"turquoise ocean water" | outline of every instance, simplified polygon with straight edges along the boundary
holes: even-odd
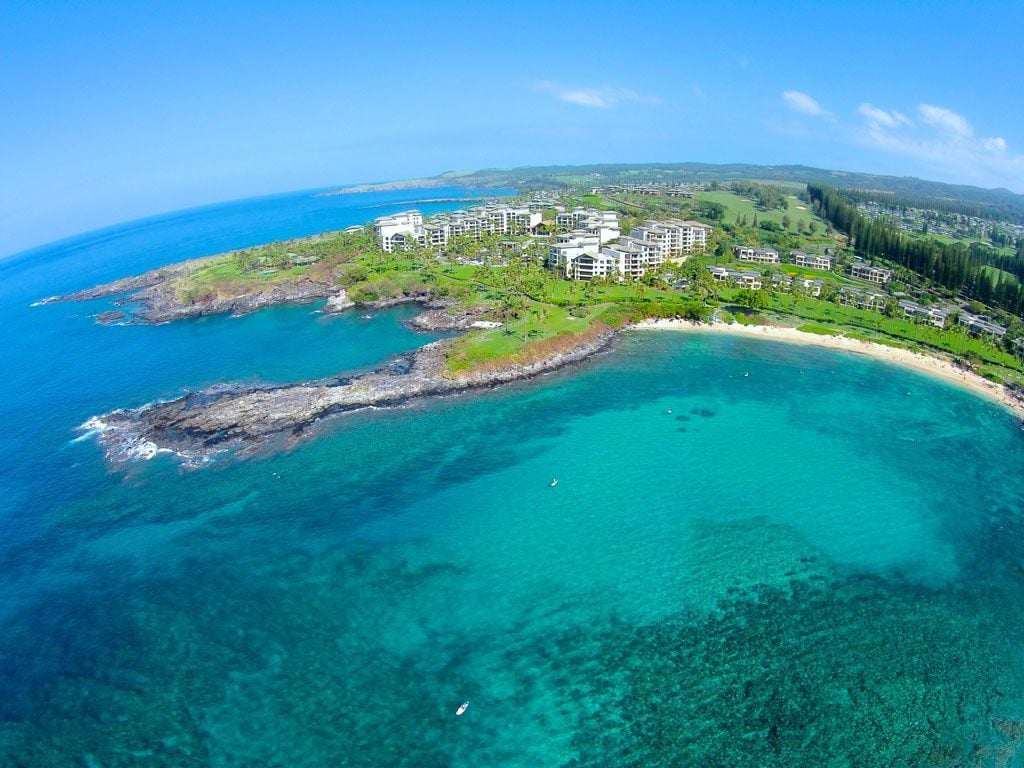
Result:
[[[27,306],[38,298],[192,256],[363,221],[425,195],[405,191],[329,198],[290,195],[176,214],[61,243],[0,264],[0,311],[5,333],[0,462],[0,766],[191,766],[1020,765],[1024,754],[1024,521],[1024,437],[1011,417],[985,400],[916,374],[846,354],[748,339],[661,332],[633,333],[582,367],[495,390],[344,417],[287,453],[186,472],[165,456],[124,471],[110,471],[96,445],[73,430],[90,415],[230,379],[286,381],[365,366],[434,338],[402,327],[411,310],[326,318],[309,305],[153,327],[99,327],[90,319],[103,305]]]

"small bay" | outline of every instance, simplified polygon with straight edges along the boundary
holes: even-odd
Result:
[[[670,332],[630,332],[583,365],[512,386],[335,418],[314,437],[279,453],[187,471],[165,456],[125,470],[111,470],[93,441],[72,442],[87,416],[223,381],[294,381],[364,367],[437,337],[406,329],[410,309],[326,317],[315,304],[159,326],[97,326],[88,305],[27,306],[36,298],[184,258],[363,221],[408,203],[371,193],[326,198],[292,196],[230,205],[110,231],[5,264],[1,311],[16,336],[4,353],[0,583],[7,599],[0,611],[0,763],[26,766],[209,765],[1001,765],[1019,761],[1024,729],[1024,617],[1017,606],[1024,581],[1024,441],[1015,421],[997,406],[938,381],[855,355],[757,340]],[[405,201],[442,195],[404,190]]]

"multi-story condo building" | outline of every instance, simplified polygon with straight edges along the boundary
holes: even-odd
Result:
[[[620,275],[621,264],[616,257],[605,252],[595,254],[584,254],[575,259],[572,263],[571,272],[572,279],[579,280],[591,280],[597,278],[603,278]]]
[[[888,282],[892,279],[893,274],[891,270],[862,263],[854,263],[851,267],[851,276],[858,279],[879,284],[884,284]]]
[[[420,212],[415,210],[410,210],[389,216],[378,218],[375,223],[375,231],[385,252],[392,253],[396,247],[405,248],[412,242],[426,243],[426,232],[423,226],[423,218]]]
[[[416,211],[408,211],[377,219],[376,230],[383,249],[390,253],[397,247],[408,247],[408,238],[434,248],[444,249],[453,237],[469,237],[477,239],[484,235],[509,235],[534,233],[541,222],[541,212],[532,210],[527,206],[510,206],[498,204],[490,204],[450,213],[438,214],[425,223],[420,213]]]
[[[598,235],[602,244],[618,238],[621,233],[619,227],[618,214],[614,211],[579,208],[570,211],[556,213],[555,226],[561,229],[579,230]]]
[[[573,277],[573,264],[575,260],[584,255],[597,255],[600,250],[600,241],[598,235],[579,231],[574,231],[556,236],[556,242],[550,246],[549,253],[548,266],[553,270],[561,273],[567,277]]]
[[[707,244],[707,238],[714,228],[696,221],[673,219],[660,221],[645,221],[643,225],[634,228],[629,235],[635,239],[650,242],[661,248],[664,259],[684,258],[698,250],[703,250]]]
[[[735,257],[740,260],[766,264],[780,264],[780,259],[778,252],[772,249],[756,248],[744,245],[735,245],[733,249]]]
[[[647,271],[656,267],[662,262],[659,256],[654,254],[650,248],[646,248],[641,244],[635,242],[630,238],[624,238],[619,243],[606,246],[602,251],[602,255],[613,260],[616,266],[616,270],[619,275],[631,279],[636,279],[643,276]]]
[[[810,254],[799,251],[794,251],[789,254],[793,264],[800,267],[824,271],[831,271],[833,264],[833,257],[829,255]]]

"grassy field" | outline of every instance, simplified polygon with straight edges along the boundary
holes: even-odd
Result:
[[[457,339],[447,359],[448,371],[455,373],[463,372],[491,363],[508,361],[518,363],[526,362],[524,355],[539,343],[564,335],[586,333],[604,315],[609,306],[601,304],[574,311],[532,301],[519,318],[506,323],[499,328],[471,332]]]
[[[781,226],[783,217],[788,215],[790,219],[790,231],[795,233],[799,221],[803,221],[806,227],[813,221],[817,224],[819,233],[824,233],[826,224],[792,194],[787,196],[787,210],[776,209],[771,211],[759,210],[753,201],[729,191],[698,192],[697,200],[717,203],[725,206],[724,223],[735,224],[741,216],[745,216],[749,226],[756,215],[759,221],[773,221]],[[832,241],[822,236],[820,241],[827,243]]]
[[[285,269],[260,269],[249,271],[243,271],[234,257],[226,256],[217,260],[209,266],[190,275],[188,279],[197,284],[216,284],[231,281],[254,281],[266,283],[300,276],[309,270],[308,266],[296,266]]]

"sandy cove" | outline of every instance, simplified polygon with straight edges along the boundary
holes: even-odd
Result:
[[[792,327],[717,323],[707,324],[684,320],[658,319],[639,322],[632,327],[643,330],[671,330],[695,333],[725,334],[829,348],[865,355],[890,363],[907,367],[928,375],[936,377],[998,403],[1009,409],[1019,418],[1024,419],[1024,401],[1004,386],[992,382],[971,371],[965,370],[949,359],[843,336],[822,335],[804,332]]]

